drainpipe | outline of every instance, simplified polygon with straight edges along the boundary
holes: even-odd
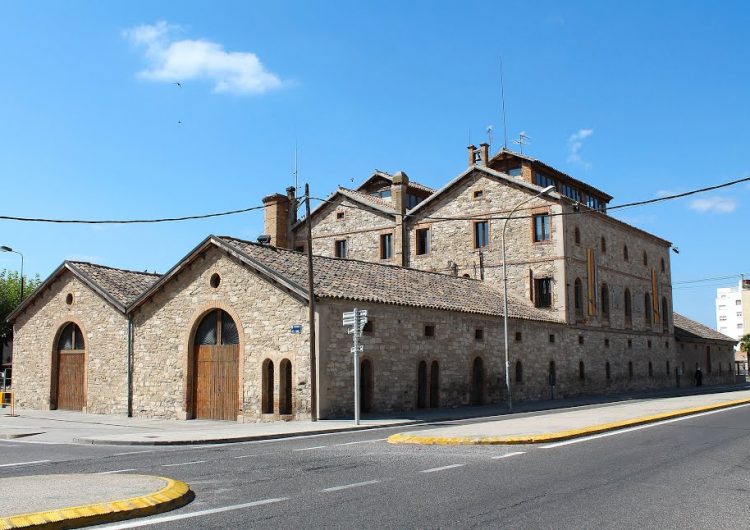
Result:
[[[127,336],[127,417],[133,417],[132,402],[132,366],[133,362],[132,339],[132,315],[128,315]]]

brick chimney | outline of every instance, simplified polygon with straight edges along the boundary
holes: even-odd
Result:
[[[264,210],[264,233],[271,236],[271,245],[283,248],[288,248],[289,243],[290,213],[290,201],[288,196],[277,193],[263,198]]]
[[[475,156],[476,146],[472,144],[471,144],[467,147],[468,153],[468,165],[470,166],[474,166],[475,164]]]
[[[392,178],[391,193],[391,197],[396,214],[394,236],[394,257],[396,262],[405,267],[408,266],[409,251],[408,248],[408,236],[406,232],[406,226],[404,222],[404,218],[407,208],[407,193],[409,180],[407,175],[403,172],[399,170]]]
[[[490,147],[488,143],[481,143],[480,146],[481,165],[486,166],[484,167],[488,166],[489,160],[489,149]]]

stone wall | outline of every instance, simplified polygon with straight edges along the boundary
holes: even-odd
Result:
[[[363,357],[373,363],[374,409],[381,411],[413,410],[417,407],[417,372],[420,361],[426,361],[428,369],[433,361],[439,362],[440,407],[456,407],[470,404],[472,392],[472,363],[476,357],[482,357],[484,368],[483,403],[504,402],[506,398],[504,361],[503,318],[368,303],[325,300],[320,303],[320,375],[321,415],[332,417],[350,415],[353,409],[353,369],[351,349],[352,339],[341,324],[341,313],[357,308],[367,309],[374,329],[363,336]],[[656,334],[628,333],[591,327],[571,327],[556,323],[511,319],[509,323],[509,353],[511,381],[515,400],[549,399],[552,394],[549,383],[550,361],[555,363],[555,398],[589,394],[602,394],[649,388],[667,388],[677,385],[673,373],[677,358],[672,337]],[[424,325],[435,325],[435,337],[424,337]],[[476,329],[482,329],[481,340],[476,339]],[[516,371],[519,360],[521,364],[520,380]],[[583,378],[579,364],[583,362]]]
[[[723,343],[718,341],[681,338],[677,340],[678,350],[678,356],[683,375],[683,386],[693,386],[695,383],[694,379],[696,368],[700,366],[703,376],[703,385],[722,384],[730,384],[735,382],[734,348],[732,344],[727,342]]]
[[[85,341],[85,374],[84,381],[85,411],[94,413],[127,414],[127,320],[125,316],[68,271],[64,271],[14,322],[14,346],[13,385],[18,406],[36,409],[48,409],[51,405],[51,387],[53,374],[56,370],[53,361],[59,335],[65,325],[70,322],[77,324],[81,330]],[[72,294],[72,304],[68,305],[66,301],[68,294]]]
[[[151,417],[188,418],[192,409],[192,368],[189,361],[195,329],[203,317],[212,309],[223,309],[235,320],[240,336],[240,383],[241,393],[239,419],[251,421],[278,418],[278,402],[274,408],[276,414],[261,414],[261,398],[262,365],[265,358],[273,361],[276,373],[274,395],[277,402],[279,394],[279,365],[285,358],[292,362],[293,418],[309,418],[310,404],[309,354],[309,331],[306,302],[261,278],[242,264],[214,248],[205,252],[170,281],[155,295],[135,312],[134,363],[134,415]],[[221,277],[218,288],[210,287],[210,277],[216,273]],[[293,324],[302,324],[302,334],[291,334]]]

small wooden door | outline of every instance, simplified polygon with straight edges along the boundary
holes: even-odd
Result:
[[[70,322],[63,330],[58,342],[57,359],[57,382],[56,404],[58,409],[73,410],[82,410],[85,404],[85,348],[83,336],[78,326]]]
[[[217,310],[208,314],[201,322],[196,333],[194,348],[194,408],[195,418],[236,421],[239,410],[239,343],[236,325],[225,311]]]
[[[430,407],[435,408],[439,407],[440,400],[439,395],[440,391],[439,372],[439,365],[437,361],[433,361],[431,365],[430,376]]]
[[[421,409],[426,407],[427,399],[427,369],[425,361],[420,361],[418,367],[417,382],[418,386],[417,391],[417,408]]]

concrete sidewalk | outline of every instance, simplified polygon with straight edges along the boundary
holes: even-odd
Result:
[[[0,529],[37,527],[72,528],[151,515],[180,507],[188,503],[193,497],[187,484],[167,478],[142,475],[96,475],[64,474],[60,475],[42,475],[4,478],[0,486]]]
[[[575,408],[523,417],[508,416],[504,418],[393,435],[388,442],[433,445],[529,444],[564,440],[702,412],[750,403],[750,390],[736,391],[634,401],[598,407]]]

